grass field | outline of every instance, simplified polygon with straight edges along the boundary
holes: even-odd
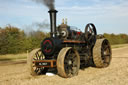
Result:
[[[128,44],[120,44],[116,45],[113,45],[110,47],[115,48],[119,48],[123,47],[128,46]]]
[[[0,61],[10,61],[23,60],[27,59],[27,53],[24,53],[20,54],[12,54],[0,55]],[[116,48],[120,48],[123,47],[128,46],[128,44],[121,44],[117,45],[112,45],[112,49]]]
[[[22,53],[24,54],[12,54],[0,55],[0,61],[10,61],[23,60],[27,58],[27,53]]]

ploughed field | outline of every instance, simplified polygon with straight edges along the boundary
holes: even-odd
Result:
[[[120,46],[115,46],[112,51],[113,55],[112,57],[112,61],[109,67],[105,68],[98,68],[90,67],[83,69],[85,70],[80,70],[78,75],[74,77],[70,78],[63,78],[57,75],[51,76],[42,75],[38,76],[32,77],[27,70],[26,60],[24,57],[20,57],[20,59],[15,59],[15,56],[14,59],[15,60],[3,59],[3,55],[0,63],[0,85],[128,85],[128,45],[122,46],[118,45]]]

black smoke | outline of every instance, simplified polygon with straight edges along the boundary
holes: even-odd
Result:
[[[38,3],[40,3],[46,5],[50,10],[54,10],[55,8],[54,3],[55,5],[55,0],[32,0]]]

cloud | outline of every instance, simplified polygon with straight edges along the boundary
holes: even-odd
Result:
[[[95,23],[97,27],[99,32],[103,33],[104,32],[113,32],[120,33],[118,32],[124,32],[128,33],[127,27],[128,27],[127,23],[128,21],[128,10],[127,12],[128,6],[128,0],[56,0],[55,2],[56,8],[59,12],[58,11],[57,22],[58,24],[61,23],[62,18],[68,18],[68,24],[71,25],[75,25],[81,29],[84,30],[84,27],[87,23],[91,22]],[[47,12],[48,10],[49,9],[44,6],[39,4],[37,4],[31,0],[1,0],[0,7],[0,25],[8,24],[10,23],[22,27],[22,25],[26,24],[30,24],[34,22],[41,22],[46,19],[49,20],[49,16]],[[116,28],[118,30],[113,30]],[[126,29],[124,30],[122,31],[122,29]]]
[[[117,1],[117,2],[114,0],[110,1],[110,0],[107,1],[109,2],[104,1],[96,0],[94,1],[97,2],[97,3],[90,6],[88,5],[86,6],[76,5],[68,7],[62,6],[64,7],[58,7],[58,10],[63,13],[60,13],[59,16],[60,16],[58,20],[60,20],[61,17],[65,17],[67,16],[69,24],[74,25],[74,24],[79,27],[83,30],[84,30],[84,26],[88,23],[91,22],[95,23],[98,29],[97,29],[99,33],[105,33],[103,32],[114,33],[128,33],[128,27],[127,29],[128,25],[127,26],[128,18],[128,10],[127,12],[128,6],[128,1],[122,0],[124,1],[118,0]]]

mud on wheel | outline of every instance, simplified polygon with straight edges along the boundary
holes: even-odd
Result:
[[[45,74],[46,73],[48,69],[43,67],[36,67],[35,63],[34,62],[34,61],[41,60],[45,59],[44,55],[42,53],[40,48],[39,48],[37,49],[36,49],[30,52],[29,56],[27,58],[28,69],[30,73],[30,74],[34,76],[35,75]]]
[[[73,76],[77,75],[79,70],[80,64],[80,59],[79,55],[76,50],[70,47],[66,47],[62,49],[59,54],[57,60],[57,66],[58,74],[62,77],[68,78]]]
[[[106,39],[97,39],[97,40],[93,49],[93,59],[95,66],[100,68],[104,67],[108,67],[111,61],[112,56],[111,47],[109,41]]]

